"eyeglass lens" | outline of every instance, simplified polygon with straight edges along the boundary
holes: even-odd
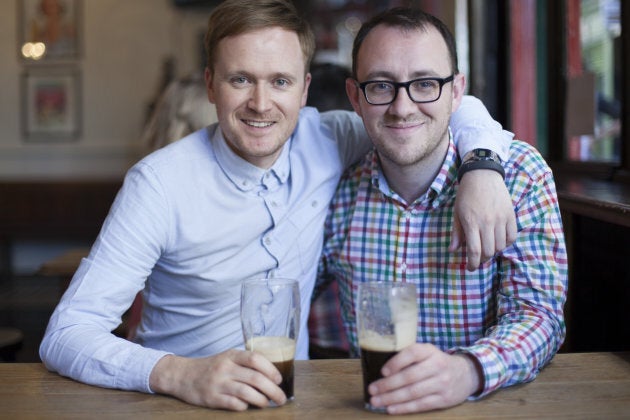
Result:
[[[393,102],[400,87],[405,86],[410,99],[416,102],[431,102],[436,100],[440,97],[441,86],[440,81],[436,79],[420,79],[405,83],[396,84],[386,81],[377,81],[366,84],[364,92],[368,101],[373,104],[385,104]]]

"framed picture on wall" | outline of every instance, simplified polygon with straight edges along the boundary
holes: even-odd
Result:
[[[24,138],[28,141],[50,142],[74,140],[79,136],[81,124],[80,101],[80,74],[76,69],[54,68],[40,68],[28,69],[22,76],[22,121]]]
[[[19,50],[19,54],[22,59],[31,62],[70,59],[78,59],[81,43],[81,18],[82,0],[18,0]]]

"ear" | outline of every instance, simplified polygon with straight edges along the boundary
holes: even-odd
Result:
[[[347,78],[345,82],[346,92],[350,102],[355,112],[360,116],[362,116],[361,112],[360,103],[360,97],[362,93],[360,88],[355,80],[351,78]]]
[[[210,103],[215,104],[215,96],[214,91],[212,85],[212,79],[213,75],[209,68],[207,67],[206,66],[204,73],[205,84],[208,98],[210,102]]]
[[[452,112],[454,113],[458,108],[461,103],[463,96],[465,95],[466,81],[464,74],[458,72],[454,77],[452,84],[453,88],[452,89]]]
[[[303,95],[302,93],[301,107],[303,107],[306,105],[308,96],[308,90],[312,79],[312,75],[310,73],[306,73],[304,86]]]

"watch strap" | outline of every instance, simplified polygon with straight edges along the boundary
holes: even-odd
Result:
[[[489,160],[481,160],[479,161],[469,161],[464,163],[459,167],[457,176],[458,182],[460,182],[464,174],[470,171],[474,170],[483,169],[492,170],[498,173],[505,179],[505,173],[504,169],[502,165],[496,162]]]
[[[489,149],[479,149],[474,149],[465,154],[460,167],[459,167],[457,176],[458,182],[460,182],[464,174],[472,170],[483,169],[497,171],[505,180],[505,172],[498,154]]]

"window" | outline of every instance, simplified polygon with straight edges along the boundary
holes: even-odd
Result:
[[[567,74],[568,78],[567,109],[565,124],[567,135],[566,158],[571,161],[583,161],[620,163],[621,143],[621,37],[620,0],[580,0],[576,2],[570,2],[568,12],[568,28]],[[571,19],[574,14],[577,19]]]
[[[558,163],[561,170],[598,174],[609,180],[630,180],[630,142],[628,138],[629,118],[625,109],[630,100],[629,88],[630,80],[626,80],[630,63],[630,43],[623,27],[625,23],[627,33],[630,28],[630,3],[617,0],[567,0],[546,3],[548,33],[547,52],[549,135],[550,160]]]

